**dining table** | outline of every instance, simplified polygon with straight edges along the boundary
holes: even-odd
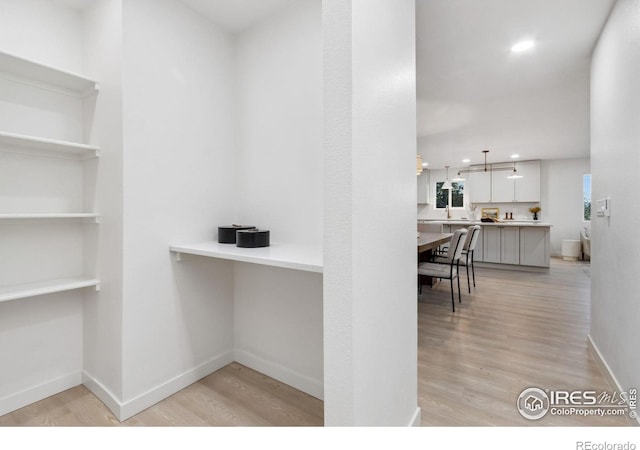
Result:
[[[453,233],[418,232],[417,247],[418,254],[426,253],[430,253],[441,245],[448,243],[451,239]]]
[[[450,242],[453,235],[452,233],[421,232],[420,232],[419,231],[417,242],[418,262],[430,260],[434,250],[438,248],[439,246]],[[419,275],[419,282],[422,284],[426,284],[432,286],[438,281],[430,277]]]

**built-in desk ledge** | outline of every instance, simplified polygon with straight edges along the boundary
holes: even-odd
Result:
[[[181,261],[181,254],[188,254],[264,265],[319,273],[323,273],[323,251],[321,246],[312,246],[278,243],[271,243],[270,247],[252,248],[241,248],[233,244],[222,244],[212,241],[194,244],[180,245],[170,245],[170,251],[176,253],[176,261]]]
[[[95,287],[97,292],[99,289],[99,280],[94,278],[80,277],[75,278],[61,279],[32,283],[8,286],[0,286],[0,302],[32,297],[47,294],[72,290],[89,287]]]

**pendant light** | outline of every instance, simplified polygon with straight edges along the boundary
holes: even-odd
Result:
[[[422,158],[418,153],[417,158],[417,162],[416,167],[417,171],[417,175],[421,175],[421,174],[423,171],[423,162]]]
[[[471,168],[459,170],[457,177],[452,180],[455,181],[462,181],[461,174],[470,173],[479,173],[477,172],[491,173],[499,171],[511,171],[507,178],[512,179],[519,179],[524,177],[517,170],[515,162],[512,166],[503,166],[487,165],[487,155],[489,152],[489,150],[483,150],[482,152],[484,155],[484,167]]]
[[[459,170],[457,174],[452,180],[454,182],[460,182],[466,180],[461,176],[461,172]]]
[[[445,190],[449,190],[452,189],[452,185],[448,177],[448,170],[450,166],[445,166],[446,170],[446,179],[441,188],[441,189]]]
[[[518,173],[517,170],[516,166],[514,163],[513,172],[508,176],[506,177],[509,179],[520,179],[524,177]]]

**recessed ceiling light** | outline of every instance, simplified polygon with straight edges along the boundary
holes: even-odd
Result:
[[[512,159],[516,159],[520,157],[520,155],[518,154],[512,154],[511,157]]]
[[[469,163],[470,161],[470,159],[463,159],[462,162],[465,163]]]
[[[524,40],[517,43],[511,47],[511,51],[516,53],[523,52],[529,50],[535,46],[535,41],[531,40]]]

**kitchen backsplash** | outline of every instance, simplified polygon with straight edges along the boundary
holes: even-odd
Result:
[[[512,213],[513,219],[522,221],[527,220],[532,220],[532,213],[529,212],[529,208],[533,206],[540,205],[540,203],[489,203],[475,204],[475,212],[468,208],[451,208],[450,213],[452,219],[474,219],[479,220],[481,216],[482,208],[499,208],[499,218],[502,219],[505,217],[505,213]],[[447,219],[447,212],[443,209],[435,209],[432,205],[419,204],[417,210],[417,216],[418,220],[434,220]],[[540,220],[544,215],[544,207],[542,207],[542,211],[537,214]]]

